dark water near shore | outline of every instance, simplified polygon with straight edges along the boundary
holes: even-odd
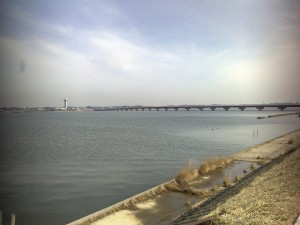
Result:
[[[17,214],[16,225],[57,225],[67,223],[94,212],[161,183],[173,178],[179,169],[188,163],[190,159],[198,163],[211,156],[225,156],[283,134],[300,128],[300,118],[294,115],[259,120],[255,117],[281,113],[277,111],[249,111],[234,111],[209,111],[127,112],[60,112],[38,113],[0,113],[0,209],[4,214],[4,225],[8,224],[8,214],[13,213]]]

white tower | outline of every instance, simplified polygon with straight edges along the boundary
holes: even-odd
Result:
[[[64,99],[64,107],[66,110],[68,106],[67,103],[68,99],[66,99],[68,98]]]

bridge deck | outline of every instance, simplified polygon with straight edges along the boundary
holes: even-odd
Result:
[[[260,111],[266,108],[276,108],[282,111],[288,108],[300,108],[300,104],[247,104],[233,105],[229,105],[223,104],[225,105],[185,105],[163,106],[133,106],[111,107],[107,107],[103,109],[96,111],[150,111],[154,110],[158,111],[163,110],[167,111],[169,110],[173,110],[177,111],[181,109],[189,111],[190,109],[194,109],[199,110],[201,111],[205,109],[209,109],[213,111],[217,109],[223,109],[227,111],[230,109],[234,108],[243,111],[248,108],[254,108],[260,110]]]

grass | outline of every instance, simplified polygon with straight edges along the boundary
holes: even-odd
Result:
[[[192,168],[184,168],[180,170],[175,179],[178,184],[186,184],[194,180],[198,177],[198,173],[196,169]]]
[[[168,185],[167,188],[168,190],[182,193],[189,194],[189,195],[205,197],[210,195],[214,192],[212,190],[204,189],[198,189],[191,187],[186,186],[182,187],[178,185],[174,184],[170,184],[172,185]]]
[[[288,144],[293,144],[294,143],[294,139],[289,139]]]
[[[241,179],[240,176],[236,175],[238,176],[235,176],[234,181],[236,183]]]
[[[238,194],[219,205],[217,209],[212,211],[210,215],[218,214],[218,212],[225,211],[225,213],[213,221],[213,224],[218,225],[245,224],[244,225],[274,224],[278,225],[293,224],[300,211],[300,191],[299,187],[300,181],[300,149],[297,150],[289,155],[280,163],[275,165],[268,171],[258,176],[246,187]]]
[[[198,173],[201,175],[205,175],[214,171],[218,169],[223,168],[227,165],[231,163],[233,160],[232,158],[228,158],[214,157],[216,158],[209,159],[203,162],[199,168],[198,169]]]
[[[263,165],[267,163],[268,161],[268,160],[261,158],[263,159],[261,159],[258,161],[257,162],[258,165]]]
[[[223,186],[225,187],[229,187],[232,186],[232,183],[230,178],[229,177],[225,177],[223,182]]]
[[[195,166],[193,166],[191,160],[189,163],[187,167],[180,170],[175,178],[176,182],[179,184],[187,184],[192,181],[193,181],[199,177],[199,176],[208,174],[217,170],[218,169],[224,168],[226,165],[230,164],[233,160],[232,158],[228,158],[214,157],[203,162],[198,169],[195,169]]]
[[[192,204],[190,200],[187,200],[185,203],[185,208],[186,206],[187,210],[191,210],[193,205]]]

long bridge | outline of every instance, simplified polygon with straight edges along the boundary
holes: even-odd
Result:
[[[202,111],[206,109],[208,109],[214,111],[217,109],[222,109],[226,111],[227,111],[233,108],[234,109],[238,109],[242,111],[243,111],[248,108],[252,108],[257,109],[260,111],[267,108],[276,108],[282,111],[288,108],[300,108],[300,103],[291,103],[287,104],[243,104],[233,105],[235,104],[227,105],[228,104],[221,105],[217,104],[207,105],[183,105],[161,106],[130,106],[110,107],[106,107],[102,109],[98,109],[94,111],[153,111],[158,111],[163,110],[167,111],[169,110],[173,110],[177,111],[181,109],[188,111],[192,109],[194,109]]]

